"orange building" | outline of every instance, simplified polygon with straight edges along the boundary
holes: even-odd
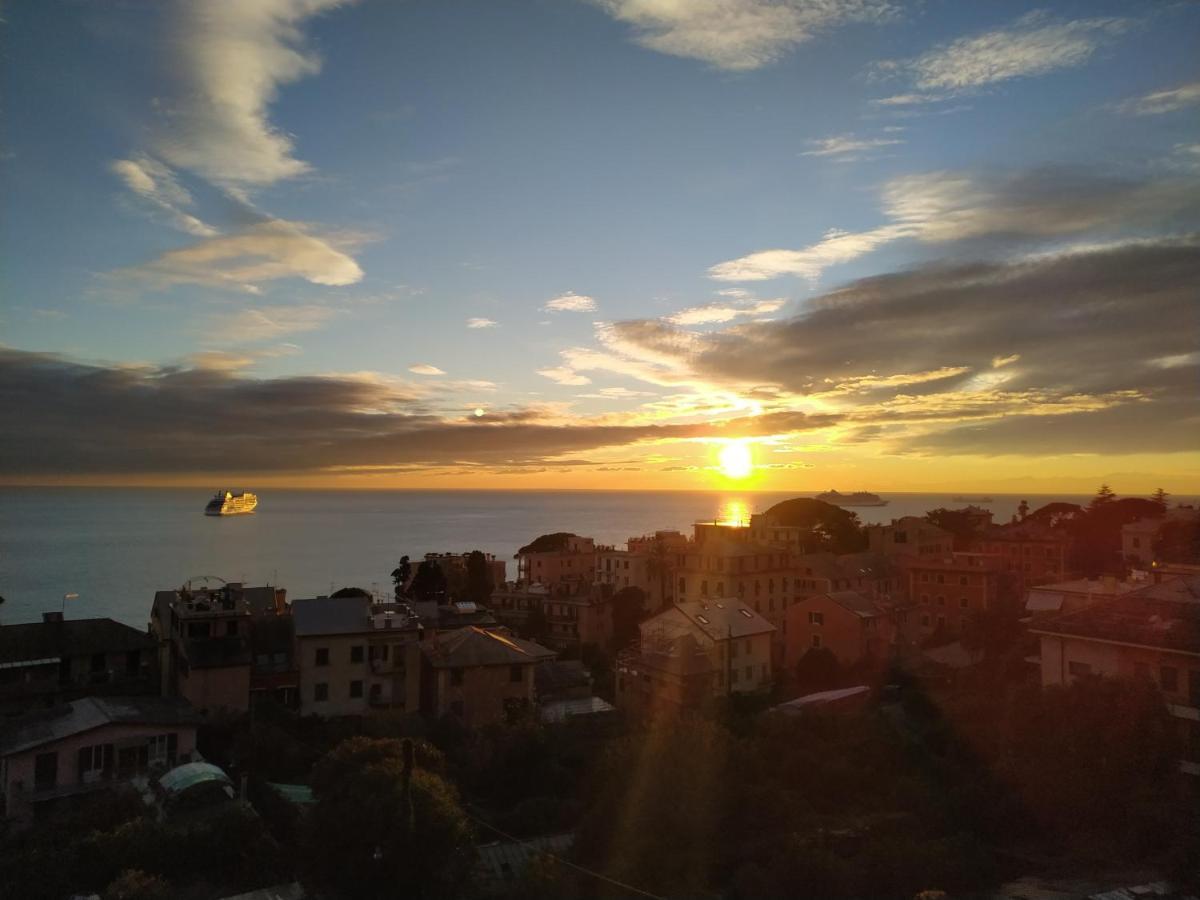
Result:
[[[785,665],[791,668],[811,649],[828,649],[843,666],[855,665],[866,658],[884,660],[889,656],[897,636],[894,612],[879,602],[856,591],[839,591],[810,596],[787,609]]]
[[[921,640],[937,633],[951,640],[962,634],[965,624],[971,615],[988,609],[998,602],[1005,585],[1003,561],[996,557],[977,553],[956,553],[940,558],[912,558],[906,563],[909,579],[910,610],[899,624],[906,636]]]
[[[536,583],[552,585],[570,582],[591,582],[595,568],[595,544],[593,539],[567,533],[557,533],[540,537],[518,552],[518,581],[528,585]]]
[[[1071,540],[1061,532],[1038,522],[1026,521],[997,526],[985,531],[975,542],[974,547],[978,552],[1002,558],[1004,570],[1014,573],[1017,589],[1023,591],[1032,586],[1067,581],[1070,576],[1068,561]]]

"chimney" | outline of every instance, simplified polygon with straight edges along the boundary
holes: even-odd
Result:
[[[42,613],[42,620],[44,624],[55,623],[60,623],[64,621],[64,617],[62,611],[48,611]]]

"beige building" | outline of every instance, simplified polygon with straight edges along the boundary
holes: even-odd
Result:
[[[595,568],[595,546],[594,539],[566,533],[541,536],[518,552],[518,581],[527,584],[538,583],[552,585],[570,582],[586,582],[592,579]]]
[[[432,719],[450,715],[468,727],[476,727],[521,716],[533,707],[535,696],[534,667],[540,662],[555,657],[552,651],[535,643],[501,632],[469,627],[439,634],[422,643],[422,676],[421,711]]]
[[[870,525],[866,527],[869,551],[889,556],[946,556],[953,552],[953,535],[921,518],[910,516],[895,519],[886,525]]]
[[[1178,721],[1186,752],[1181,767],[1189,773],[1200,775],[1200,576],[1170,579],[1118,597],[1036,623],[1029,630],[1040,639],[1040,667],[1042,686],[1063,685],[1091,676],[1147,679],[1158,686],[1171,713]]]
[[[417,621],[399,612],[374,609],[368,597],[298,599],[292,605],[299,673],[300,712],[325,716],[363,715],[375,710],[417,711],[419,707],[420,671],[418,642],[421,632]]]

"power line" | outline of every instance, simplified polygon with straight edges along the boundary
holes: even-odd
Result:
[[[654,900],[666,900],[666,898],[651,893],[574,863],[549,851],[541,851],[545,855],[570,868],[634,894]],[[468,812],[464,811],[465,816],[480,825],[494,832],[507,840],[517,843],[525,843],[525,842],[478,818]]]

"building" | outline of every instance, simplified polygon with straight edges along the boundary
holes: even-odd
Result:
[[[418,619],[397,608],[375,607],[367,596],[331,597],[294,600],[292,607],[299,675],[299,705],[302,713],[329,716],[365,715],[373,710],[391,709],[416,713],[420,704],[420,658],[418,644],[423,630]]]
[[[772,623],[744,603],[732,599],[707,601],[680,602],[641,623],[639,627],[639,644],[662,645],[682,635],[691,635],[710,657],[713,674],[710,689],[716,697],[732,693],[747,693],[769,689],[773,680],[773,636],[776,630]]]
[[[537,583],[528,585],[517,582],[509,582],[495,589],[489,601],[493,614],[499,623],[519,630],[524,628],[534,610],[541,610],[550,591],[547,585]]]
[[[1183,766],[1190,774],[1200,774],[1200,576],[1173,579],[1150,585],[1120,597],[1035,623],[1029,631],[1040,639],[1040,669],[1042,686],[1064,685],[1089,676],[1147,679],[1154,682],[1162,693],[1172,715],[1178,719],[1187,750]]]
[[[1035,617],[1044,617],[1055,614],[1072,612],[1146,588],[1147,581],[1121,581],[1110,575],[1094,579],[1081,579],[1055,584],[1040,585],[1029,589],[1025,603],[1025,611]]]
[[[1153,566],[1157,560],[1156,544],[1161,530],[1169,523],[1184,523],[1196,521],[1200,516],[1196,509],[1189,507],[1177,507],[1166,511],[1160,516],[1143,518],[1123,525],[1121,530],[1122,554],[1127,563],[1144,567]]]
[[[662,607],[665,578],[659,568],[660,562],[648,553],[622,550],[607,546],[596,548],[596,568],[593,579],[594,584],[608,586],[614,593],[627,588],[636,588],[646,595],[642,606],[646,613]]]
[[[714,684],[716,673],[711,652],[692,634],[675,634],[663,631],[646,633],[638,643],[618,652],[616,668],[616,700],[618,709],[636,718],[676,717],[686,713],[706,711],[714,701]]]
[[[694,541],[680,554],[675,574],[676,586],[676,606],[727,600],[744,604],[763,617],[775,628],[781,628],[785,608],[795,596],[797,572],[788,551],[721,534]]]
[[[110,789],[116,784],[193,757],[198,716],[185,700],[148,697],[87,697],[47,709],[37,710],[7,721],[0,737],[0,782],[4,818],[26,819],[83,794]]]
[[[541,536],[518,552],[518,581],[527,584],[539,583],[549,585],[568,583],[588,582],[592,579],[595,568],[595,544],[593,539],[568,533],[556,533]]]
[[[881,661],[887,660],[897,639],[895,612],[881,602],[854,590],[842,590],[808,597],[787,609],[787,622],[785,664],[791,669],[810,649],[828,649],[844,667],[855,665],[866,659]]]
[[[865,530],[868,538],[868,548],[873,553],[888,556],[944,556],[953,552],[953,535],[921,518],[912,516],[906,516],[893,520],[887,525],[868,525]]]
[[[898,625],[903,634],[914,639],[924,639],[937,634],[951,641],[961,635],[971,616],[993,607],[1012,591],[1010,580],[1005,577],[1004,561],[994,556],[978,553],[954,553],[935,558],[931,555],[908,559],[905,564],[909,580],[908,612]]]
[[[244,711],[249,708],[253,670],[252,630],[254,621],[287,614],[286,590],[270,586],[252,587],[211,577],[192,579],[178,590],[156,591],[151,613],[150,631],[158,643],[163,696],[181,696],[202,712],[217,709]]]
[[[449,585],[465,584],[467,576],[467,562],[470,555],[470,551],[459,553],[425,553],[424,561],[438,563]],[[505,560],[496,558],[494,554],[483,553],[490,581],[493,586],[504,585],[507,580]],[[413,565],[413,577],[417,567]]]
[[[533,708],[535,697],[535,667],[540,662],[553,658],[555,654],[541,645],[507,634],[470,627],[439,634],[421,643],[421,711],[432,719],[450,715],[468,727],[477,727],[521,715]]]
[[[158,693],[156,654],[157,642],[149,634],[107,618],[65,620],[60,612],[44,613],[42,622],[0,627],[0,715],[12,715],[93,695],[133,695]]]
[[[1006,570],[1015,574],[1016,588],[1022,593],[1030,587],[1067,581],[1070,577],[1069,563],[1070,540],[1067,535],[1040,522],[1027,520],[993,527],[984,531],[974,543],[974,549],[985,554],[1000,557]]]
[[[613,639],[613,597],[615,591],[610,585],[585,582],[562,582],[550,588],[543,601],[542,609],[547,624],[546,643],[559,651],[589,645],[606,649]]]

